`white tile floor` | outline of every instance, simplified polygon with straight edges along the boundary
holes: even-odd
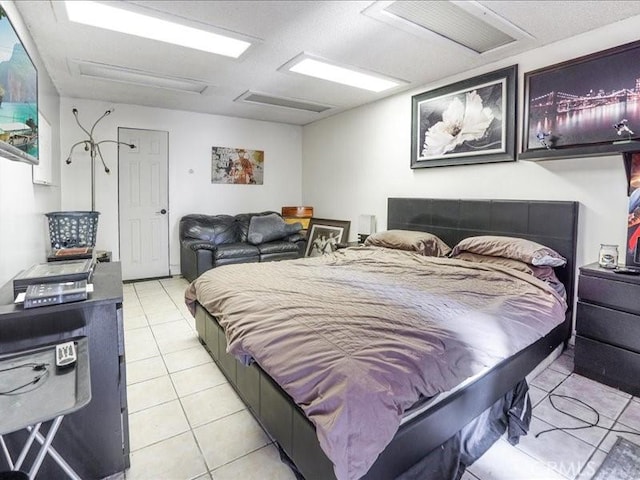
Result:
[[[184,304],[183,297],[187,282],[180,278],[124,284],[124,314],[131,452],[131,467],[125,474],[126,479],[180,480],[294,480],[293,474],[279,459],[277,449],[237,396],[197,339],[194,321]],[[589,480],[603,460],[618,434],[597,428],[549,432],[535,439],[536,433],[554,426],[574,427],[580,423],[551,407],[549,393],[575,396],[596,408],[600,414],[600,425],[640,433],[640,399],[573,374],[573,357],[570,349],[531,381],[531,395],[534,408],[530,434],[514,447],[502,439],[468,469],[462,480]],[[554,403],[574,415],[591,421],[595,416],[581,404],[554,396]],[[640,443],[640,435],[621,434],[636,443]]]

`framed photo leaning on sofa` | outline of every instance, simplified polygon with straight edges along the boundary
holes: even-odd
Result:
[[[337,249],[337,244],[343,243],[347,241],[349,236],[350,221],[334,220],[329,219],[311,218],[309,224],[305,254],[306,257],[313,257],[322,255],[333,252]]]

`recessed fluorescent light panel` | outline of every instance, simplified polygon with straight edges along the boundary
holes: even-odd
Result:
[[[233,101],[247,103],[279,107],[291,109],[307,111],[317,113],[323,112],[332,108],[331,106],[313,103],[284,97],[280,97],[249,91],[247,91]]]
[[[204,93],[208,86],[202,82],[189,79],[175,77],[163,76],[139,70],[98,63],[82,61],[73,61],[71,65],[76,73],[82,76],[91,77],[99,79],[160,88],[200,94]]]
[[[534,38],[526,32],[476,1],[468,0],[461,1],[455,0],[447,1],[443,0],[429,1],[401,0],[403,1],[377,1],[363,11],[363,14],[384,22],[411,33],[434,40],[439,39],[456,45],[476,54],[483,54],[512,44],[520,40]]]
[[[475,51],[480,54],[515,41],[512,37],[497,29],[452,3],[447,1],[395,1],[384,10],[405,20],[432,31],[440,35]]]
[[[366,73],[360,70],[344,67],[302,54],[280,68],[293,72],[338,83],[374,92],[381,92],[398,86],[406,82],[374,74]]]
[[[64,2],[67,15],[70,21],[168,43],[216,54],[237,58],[249,47],[251,43],[204,30],[146,15],[126,9],[91,1],[70,0]]]

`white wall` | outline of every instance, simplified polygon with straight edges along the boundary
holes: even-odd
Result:
[[[61,155],[65,160],[72,144],[85,138],[72,116],[72,108],[77,107],[82,125],[90,127],[109,107],[115,111],[102,121],[95,130],[96,140],[117,139],[117,127],[157,130],[169,132],[169,209],[171,274],[179,274],[178,222],[182,216],[190,213],[227,214],[269,210],[279,211],[283,205],[298,205],[301,200],[301,168],[302,128],[297,126],[203,114],[122,104],[114,104],[71,98],[61,98]],[[111,173],[107,176],[99,163],[96,167],[96,210],[101,212],[98,231],[97,248],[113,251],[114,259],[119,259],[118,214],[118,175],[117,148],[107,145],[103,152]],[[238,147],[265,151],[264,185],[223,185],[211,183],[211,146]],[[62,166],[62,205],[64,210],[90,210],[91,204],[89,155],[80,149],[76,149],[71,164]]]
[[[578,265],[596,261],[600,243],[619,244],[623,259],[626,236],[627,199],[625,174],[621,155],[593,158],[555,160],[535,163],[524,161],[466,166],[410,169],[411,96],[438,87],[517,63],[519,67],[519,112],[523,112],[523,73],[638,39],[637,18],[627,20],[569,40],[501,61],[490,66],[463,74],[310,124],[303,129],[303,203],[314,206],[314,214],[321,217],[352,220],[351,240],[356,238],[358,214],[375,214],[378,221],[378,230],[386,230],[386,202],[388,197],[531,199],[566,200],[579,201],[581,205],[579,223]]]
[[[32,180],[32,167],[25,163],[13,162],[0,157],[0,285],[2,285],[22,270],[33,264],[45,261],[49,242],[44,213],[59,210],[60,204],[59,117],[59,95],[46,71],[38,52],[24,23],[13,3],[4,1],[0,3],[5,10],[38,71],[38,83],[39,109],[52,126],[52,142],[53,182],[51,186],[33,185]],[[41,150],[47,146],[40,145]]]

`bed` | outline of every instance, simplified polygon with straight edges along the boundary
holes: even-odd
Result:
[[[403,475],[426,458],[428,453],[449,441],[467,425],[477,420],[490,407],[514,390],[520,383],[541,361],[570,337],[573,299],[578,203],[572,202],[421,199],[389,198],[388,203],[388,229],[432,232],[452,247],[462,239],[479,235],[497,235],[523,238],[537,242],[553,249],[568,260],[565,267],[556,269],[556,274],[566,288],[568,308],[564,316],[556,311],[553,315],[560,318],[546,334],[524,347],[509,352],[507,357],[491,364],[491,368],[465,381],[462,387],[445,386],[447,393],[408,420],[403,420],[380,454],[363,467],[361,463],[352,469],[342,468],[341,460],[334,461],[339,478],[393,479]],[[299,382],[304,368],[299,366],[284,375],[267,358],[251,363],[240,355],[241,362],[227,352],[227,338],[216,318],[217,310],[204,300],[192,304],[199,337],[245,403],[278,443],[282,451],[306,480],[336,478],[333,463],[327,458],[320,444],[328,451],[323,427],[316,430],[309,417],[319,426],[313,405],[282,379],[290,374],[295,377],[292,382]],[[359,264],[366,263],[368,252],[342,253],[341,259],[355,258]],[[419,259],[420,268],[453,268],[438,265],[446,261]],[[231,346],[235,348],[237,331],[246,327],[240,324],[229,331]],[[265,371],[270,371],[298,401],[299,405]],[[371,410],[378,424],[384,425],[377,411]],[[404,255],[392,253],[389,262],[395,261]],[[469,359],[455,357],[453,361],[462,364]],[[388,434],[387,430],[373,430],[383,436]],[[256,288],[247,277],[248,289]],[[236,302],[236,310],[242,310],[242,302]],[[282,343],[294,350],[296,344]],[[347,287],[349,280],[338,278]],[[302,268],[296,262],[291,267]],[[334,315],[340,315],[333,305]],[[315,356],[327,356],[320,352]],[[339,323],[330,328],[339,328]]]

